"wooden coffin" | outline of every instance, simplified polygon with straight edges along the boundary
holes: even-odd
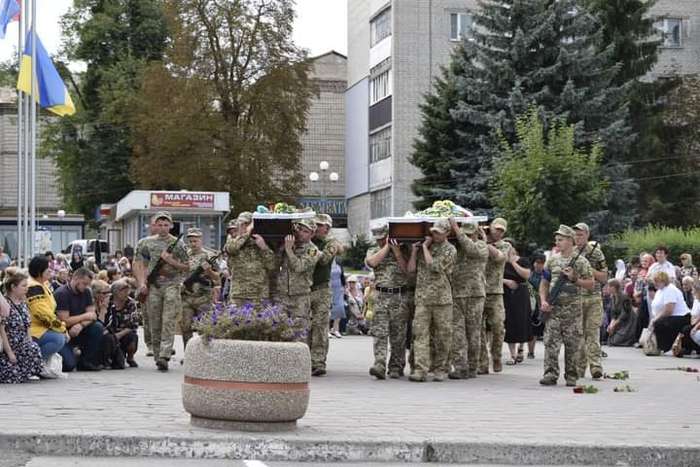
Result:
[[[311,219],[315,218],[315,212],[302,212],[304,213],[286,214],[262,213],[254,213],[253,216],[253,233],[262,236],[268,244],[276,244],[282,242],[287,235],[293,234],[293,230],[292,225],[293,221],[301,219]]]
[[[397,217],[388,219],[389,233],[389,238],[395,239],[404,243],[411,242],[423,241],[425,237],[430,235],[430,228],[441,218],[431,217]],[[458,224],[471,223],[480,223],[488,221],[486,216],[473,216],[471,217],[459,217],[455,218]],[[451,233],[450,238],[455,237]]]

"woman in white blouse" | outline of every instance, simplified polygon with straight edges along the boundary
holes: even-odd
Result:
[[[659,350],[662,352],[666,352],[670,350],[678,334],[682,331],[684,327],[690,325],[690,313],[685,302],[683,294],[672,282],[668,274],[663,271],[654,274],[653,281],[657,291],[651,303],[649,328],[655,333]]]

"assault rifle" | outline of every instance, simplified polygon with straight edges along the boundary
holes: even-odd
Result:
[[[210,285],[210,281],[203,276],[204,270],[203,266],[201,265],[197,267],[183,283],[185,289],[189,292],[193,292],[193,288],[192,288],[195,283],[199,283],[203,285]],[[222,255],[223,251],[217,255],[206,260],[207,263],[213,268],[215,263]]]
[[[147,277],[147,283],[149,286],[155,284],[159,274],[160,270],[164,265],[165,261],[160,257],[155,265]],[[170,244],[166,250],[167,253],[171,254],[175,248],[177,244],[183,236],[182,232],[176,239],[175,241]]]
[[[558,278],[557,282],[551,287],[548,297],[548,302],[552,307],[557,303],[558,299],[563,287],[570,282],[567,276],[562,273]],[[576,256],[571,262],[568,266],[568,268],[573,268],[576,262],[583,253],[584,249],[583,247]],[[591,251],[591,255],[598,246],[598,242],[596,242]]]

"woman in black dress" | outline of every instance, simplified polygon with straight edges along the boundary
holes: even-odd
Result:
[[[523,347],[530,337],[530,319],[531,309],[530,296],[527,282],[531,274],[529,260],[519,257],[513,241],[506,240],[512,247],[504,269],[504,294],[503,298],[506,318],[505,323],[505,340],[508,344],[511,356],[511,360],[506,363],[512,365],[523,361]]]

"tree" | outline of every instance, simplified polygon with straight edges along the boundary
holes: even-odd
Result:
[[[10,59],[0,63],[0,86],[5,87],[15,88],[17,83],[18,71],[17,60]]]
[[[602,155],[602,146],[595,144],[588,151],[575,147],[575,125],[567,125],[563,119],[551,121],[547,133],[537,108],[533,107],[516,121],[516,141],[513,145],[502,135],[502,156],[496,164],[492,187],[493,198],[498,214],[508,218],[512,236],[524,242],[529,242],[532,249],[551,245],[553,233],[561,223],[573,225],[596,208],[606,195],[606,183],[602,180],[600,162]]]
[[[303,181],[299,165],[301,150],[300,136],[304,129],[314,87],[309,77],[310,65],[304,52],[293,44],[291,37],[294,15],[293,0],[240,0],[225,2],[209,0],[165,0],[164,4],[171,28],[172,38],[163,61],[149,67],[139,98],[139,111],[132,123],[137,137],[132,173],[141,186],[220,190],[231,193],[232,202],[237,210],[252,209],[258,204],[294,200]]]
[[[45,130],[43,153],[56,159],[64,197],[68,207],[91,217],[100,203],[115,202],[135,187],[128,173],[132,151],[132,133],[129,122],[135,109],[135,95],[142,82],[143,71],[149,62],[161,58],[167,36],[166,24],[159,0],[75,0],[73,6],[62,20],[62,28],[66,33],[64,54],[67,60],[86,62],[87,70],[75,78],[63,64],[58,67],[70,85],[70,90],[77,98],[77,111],[74,116],[52,121]]]
[[[463,72],[455,77],[456,93],[460,99],[449,113],[456,130],[448,135],[450,147],[466,148],[453,153],[454,160],[442,163],[450,166],[452,183],[445,191],[446,196],[455,199],[466,196],[463,186],[471,186],[470,198],[489,200],[487,187],[491,166],[499,156],[499,130],[509,142],[515,139],[516,118],[532,105],[538,106],[546,126],[560,117],[577,128],[576,135],[578,143],[589,145],[599,140],[605,151],[604,162],[619,172],[615,177],[624,178],[624,170],[615,157],[625,152],[635,138],[627,123],[626,86],[614,82],[620,67],[611,60],[612,49],[597,50],[601,32],[596,20],[574,0],[484,0],[474,16],[475,27],[452,60],[463,61]],[[605,216],[616,220],[616,228],[630,222],[624,213],[614,212]],[[433,176],[430,166],[421,164],[425,177]],[[622,195],[625,185],[615,185],[616,195]],[[430,154],[442,156],[439,150],[432,150]],[[482,186],[475,185],[474,180],[482,180]],[[432,125],[430,119],[423,119],[428,125]]]
[[[345,252],[342,258],[342,263],[345,267],[357,270],[361,270],[365,268],[365,260],[367,252],[374,244],[363,234],[359,234],[353,241],[350,247]]]

